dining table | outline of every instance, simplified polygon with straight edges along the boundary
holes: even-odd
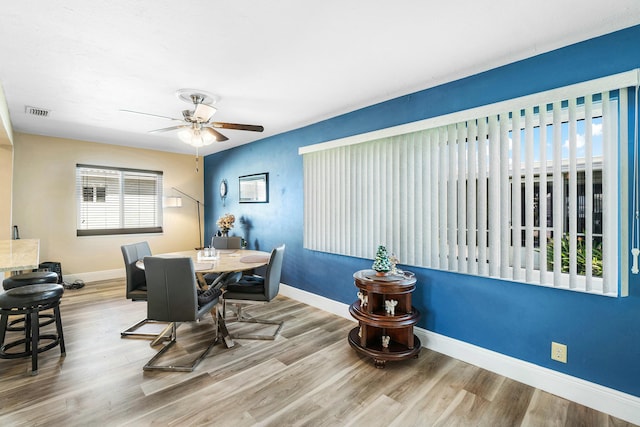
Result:
[[[157,254],[152,256],[169,258],[172,257],[188,257],[192,258],[197,281],[201,289],[207,289],[210,287],[220,287],[227,275],[237,272],[249,271],[264,266],[268,264],[270,257],[270,253],[256,250],[238,249],[221,249],[206,253],[202,250],[193,250],[181,251]],[[214,309],[217,313],[218,326],[226,346],[230,348],[235,345],[228,331],[224,317],[215,307]],[[204,275],[209,273],[219,273],[219,276],[209,285],[205,282]],[[141,269],[144,269],[144,260],[141,259],[136,262],[136,266]]]
[[[215,254],[208,256],[201,250],[192,250],[163,253],[153,256],[162,257],[188,257],[192,258],[198,282],[204,288],[206,285],[203,278],[204,274],[211,273],[219,273],[221,276],[225,274],[251,270],[266,265],[269,261],[270,253],[256,250],[238,249],[222,249],[215,251]],[[141,269],[145,269],[143,260],[138,260],[136,266]],[[216,281],[211,285],[215,286],[218,282]]]

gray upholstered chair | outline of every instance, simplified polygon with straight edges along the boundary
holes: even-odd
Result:
[[[136,266],[137,261],[151,255],[151,251],[147,242],[143,241],[138,243],[120,246],[124,258],[126,278],[126,298],[135,301],[147,301],[147,287],[145,275],[145,271]],[[137,337],[154,339],[158,337],[158,333],[142,333],[137,331],[140,327],[148,323],[154,323],[145,318],[121,332],[121,337]]]
[[[170,348],[177,342],[177,323],[196,321],[212,311],[216,307],[221,290],[212,289],[199,293],[192,259],[188,257],[175,258],[145,257],[144,261],[147,284],[147,318],[157,321],[170,322],[169,326],[163,331],[163,335],[171,330],[170,341],[144,366],[144,370],[183,371],[192,371],[197,365],[208,353],[218,340],[217,327],[217,315],[213,315],[214,321],[213,339],[206,349],[197,358],[187,365],[156,365],[157,360]]]
[[[223,295],[223,311],[226,320],[226,314],[227,304],[231,305],[235,314],[235,318],[229,318],[230,321],[235,320],[240,322],[244,322],[279,325],[273,334],[231,334],[231,338],[250,339],[266,339],[273,340],[281,330],[283,323],[282,321],[273,321],[262,319],[253,318],[242,311],[243,306],[268,303],[278,295],[285,247],[284,244],[272,250],[269,262],[267,266],[265,276],[245,275],[237,283],[226,284],[226,290]]]
[[[203,276],[208,285],[214,285],[219,288],[231,283],[237,282],[241,278],[241,274],[231,273],[224,273],[221,275],[218,273],[208,273]],[[241,249],[242,238],[238,236],[233,236],[229,237],[223,236],[214,236],[212,240],[212,247],[218,250],[237,249]]]
[[[228,237],[224,236],[214,236],[212,240],[212,246],[216,249],[241,249],[242,239],[240,236],[232,236]]]

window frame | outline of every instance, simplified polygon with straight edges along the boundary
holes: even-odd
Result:
[[[629,91],[638,84],[638,69],[627,72],[424,120],[300,148],[298,153],[303,156],[305,200],[304,248],[370,259],[375,244],[384,244],[398,252],[403,264],[436,269],[607,296],[628,296],[629,243],[626,237],[630,220],[628,216],[629,194],[628,176],[629,160],[627,149],[629,135],[628,114],[634,108],[627,103]],[[442,242],[455,241],[455,217],[466,213],[445,211],[438,214],[449,217],[449,227],[440,227],[420,210],[405,209],[414,205],[398,194],[415,191],[412,180],[424,180],[430,169],[451,170],[456,168],[455,151],[464,152],[464,144],[452,145],[447,156],[412,153],[414,145],[408,145],[409,155],[398,146],[402,136],[437,129],[442,130],[427,138],[434,146],[444,139],[452,139],[459,130],[450,125],[511,111],[518,111],[593,94],[618,91],[628,111],[618,115],[618,135],[609,135],[612,141],[610,159],[615,159],[616,165],[610,167],[607,187],[602,188],[608,195],[615,194],[616,207],[610,215],[615,217],[615,221],[609,221],[605,233],[613,239],[606,249],[605,259],[614,262],[607,285],[600,289],[583,288],[549,277],[550,283],[536,283],[524,278],[515,278],[508,270],[509,261],[501,263],[502,271],[492,270],[488,275],[458,267],[465,257],[457,257],[456,251],[464,250],[464,245],[455,247]],[[427,190],[422,202],[431,210],[440,205],[457,207],[455,191]],[[368,160],[354,160],[355,154],[347,148],[362,143],[388,143],[388,149],[375,148]],[[362,171],[341,173],[342,167],[356,161]],[[323,155],[328,162],[318,169],[307,169]],[[430,161],[422,166],[413,166],[421,155]],[[411,246],[416,235],[421,236],[423,244]],[[456,182],[456,174],[443,176],[452,183]],[[499,221],[505,216],[501,209],[501,215],[493,215],[492,221]],[[426,260],[426,264],[407,260],[411,257]],[[498,255],[509,257],[503,246]],[[351,200],[358,200],[356,205],[343,204]],[[425,242],[421,232],[427,233],[430,237]],[[521,181],[516,182],[524,186],[524,168]],[[610,108],[608,102],[603,103],[603,108]],[[419,229],[412,228],[415,224],[421,224]],[[411,171],[405,173],[405,164]],[[351,188],[343,189],[345,182]],[[496,254],[487,253],[495,259]],[[562,109],[553,107],[560,113]]]
[[[103,236],[125,234],[155,234],[163,232],[163,172],[159,171],[118,167],[83,164],[76,164],[76,178],[75,182],[76,200],[76,236]],[[148,179],[152,181],[154,188],[151,192],[154,198],[151,203],[139,200],[143,197],[144,190],[131,193],[131,187],[127,187],[127,182],[136,177]],[[98,215],[103,215],[101,221],[114,223],[118,222],[116,226],[97,228],[87,228],[82,226],[82,222],[87,219],[88,212],[93,204],[103,206],[98,210]],[[99,180],[99,174],[105,174],[102,178],[106,180],[109,173],[112,180],[117,179],[117,191],[109,191],[107,184],[99,185],[87,183],[86,178],[90,176],[91,170]],[[144,221],[154,224],[145,226],[135,225],[137,226],[127,225],[127,219],[137,216],[137,222]],[[109,197],[117,201],[106,202]],[[105,213],[105,210],[112,208],[111,213]],[[93,201],[87,201],[89,194]],[[114,213],[113,208],[117,208],[117,213]],[[133,215],[128,216],[127,212]]]

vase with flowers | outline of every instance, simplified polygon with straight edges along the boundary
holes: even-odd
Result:
[[[227,213],[221,217],[217,220],[217,225],[221,232],[222,236],[228,236],[229,231],[234,225],[235,220],[235,216],[231,214]]]

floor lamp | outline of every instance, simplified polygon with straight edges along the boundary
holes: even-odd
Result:
[[[200,210],[200,206],[204,207],[205,205],[195,198],[174,187],[171,187],[172,189],[197,203],[197,208],[198,227],[199,233],[199,247],[196,249],[200,249],[203,247],[202,242],[201,216]]]

